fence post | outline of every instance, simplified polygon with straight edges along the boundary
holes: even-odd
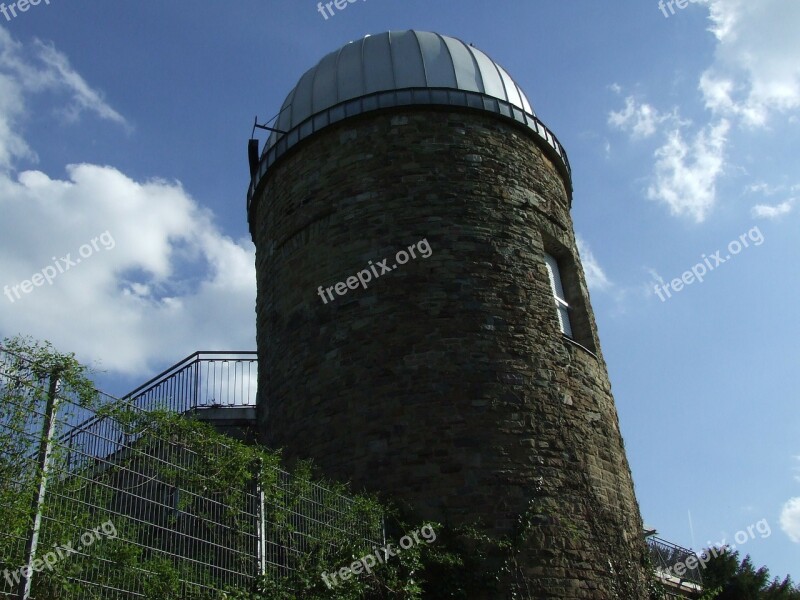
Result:
[[[32,523],[26,544],[25,553],[26,566],[22,570],[18,596],[19,600],[29,600],[31,592],[34,571],[33,566],[36,556],[42,519],[42,515],[47,485],[48,473],[50,468],[54,434],[56,429],[56,421],[55,417],[58,404],[58,391],[61,373],[63,368],[57,367],[50,373],[49,386],[42,428],[37,464],[40,473],[39,486],[31,506]]]
[[[258,509],[258,561],[259,563],[258,574],[263,577],[267,571],[267,530],[266,517],[265,496],[262,477],[263,469],[263,459],[259,458],[257,462],[256,479],[257,500],[259,504]]]
[[[183,410],[190,411],[198,408],[200,395],[201,375],[201,363],[199,355],[195,361],[193,366],[195,373],[195,381],[192,400],[190,400],[190,404]]]

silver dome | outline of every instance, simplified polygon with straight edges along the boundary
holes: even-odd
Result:
[[[309,117],[343,102],[383,91],[426,88],[441,88],[476,92],[506,101],[530,114],[534,114],[528,99],[508,73],[481,51],[455,38],[430,32],[412,31],[399,31],[367,36],[326,55],[317,65],[306,72],[284,101],[276,128],[283,131],[289,131]],[[268,149],[277,141],[279,134],[272,133],[267,144]]]

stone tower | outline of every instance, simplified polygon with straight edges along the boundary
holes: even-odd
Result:
[[[535,115],[527,97],[506,71],[481,51],[454,38],[427,32],[405,31],[368,36],[332,52],[302,76],[287,98],[261,155],[251,147],[251,184],[248,194],[248,224],[256,247],[259,429],[266,444],[284,449],[286,458],[311,458],[327,477],[353,482],[353,488],[380,491],[413,508],[418,517],[456,524],[480,521],[493,536],[510,534],[522,514],[532,523],[519,574],[536,599],[646,598],[642,524],[570,217],[572,190],[568,158],[554,135]]]

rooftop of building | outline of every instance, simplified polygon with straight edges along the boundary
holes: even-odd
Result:
[[[569,182],[570,170],[566,153],[554,135],[537,117],[525,93],[505,69],[479,49],[456,38],[431,32],[409,30],[385,32],[350,42],[328,54],[304,74],[287,96],[276,118],[270,121],[271,133],[256,164],[251,164],[252,179],[248,200],[267,171],[281,156],[302,140],[336,123],[368,112],[404,106],[452,106],[487,112],[518,123],[530,129]]]

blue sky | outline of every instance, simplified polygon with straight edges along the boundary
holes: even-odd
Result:
[[[800,413],[797,390],[799,319],[793,314],[797,283],[800,111],[800,3],[790,0],[708,0],[662,13],[656,0],[457,2],[374,0],[353,3],[325,21],[312,0],[122,2],[44,1],[8,20],[0,14],[0,286],[10,286],[0,299],[0,337],[22,333],[49,340],[105,371],[99,381],[108,392],[123,393],[196,349],[255,349],[255,275],[245,210],[248,176],[246,145],[256,113],[262,121],[274,115],[296,80],[325,54],[365,34],[397,29],[433,30],[472,42],[505,67],[527,93],[539,117],[556,133],[570,155],[574,179],[573,215],[643,517],[667,539],[694,548],[732,538],[765,519],[771,535],[756,534],[738,547],[776,575],[800,576]],[[16,292],[12,288],[37,273],[49,274],[51,282]]]

